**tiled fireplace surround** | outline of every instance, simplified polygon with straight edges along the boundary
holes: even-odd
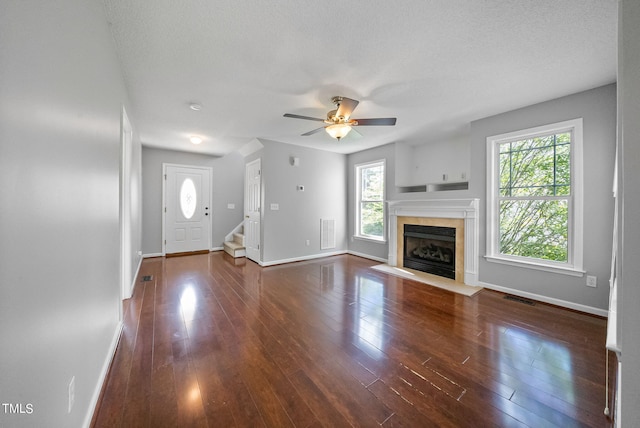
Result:
[[[389,229],[389,246],[388,265],[402,267],[403,249],[404,242],[403,237],[404,224],[414,224],[435,226],[456,227],[456,282],[474,286],[478,285],[479,226],[478,211],[479,199],[461,199],[439,200],[412,200],[388,201]]]

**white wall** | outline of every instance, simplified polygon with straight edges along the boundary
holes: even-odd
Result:
[[[396,186],[416,186],[437,183],[447,183],[464,182],[468,180],[470,167],[470,158],[469,135],[415,146],[404,143],[396,143],[396,163],[400,168],[396,167]]]
[[[142,168],[141,161],[142,147],[136,130],[129,116],[130,124],[132,128],[133,138],[128,153],[129,161],[124,160],[123,153],[126,149],[121,136],[120,157],[120,195],[121,199],[120,214],[120,227],[124,229],[121,243],[123,254],[121,265],[122,273],[121,277],[124,284],[123,298],[129,298],[133,291],[138,271],[142,261],[142,184],[141,180]],[[122,225],[128,221],[128,228]],[[125,264],[125,259],[128,255],[128,260]],[[128,203],[123,199],[128,198]],[[125,174],[127,167],[129,172]],[[126,186],[128,191],[123,190]]]
[[[1,226],[0,255],[0,402],[32,407],[32,414],[9,414],[0,410],[0,426],[15,427],[79,427],[88,421],[119,325],[120,292],[119,257],[119,199],[120,117],[122,105],[127,103],[127,94],[100,1],[60,0],[54,2],[4,1],[0,3],[0,178],[0,222]],[[67,387],[75,375],[75,405],[68,415]],[[136,114],[127,107],[133,126]]]
[[[262,214],[262,263],[269,264],[313,257],[334,252],[346,252],[346,156],[339,154],[266,140],[260,140],[264,147],[260,150],[246,157],[245,162],[247,163],[261,157],[263,197],[264,203]],[[336,249],[320,250],[320,220],[331,218],[336,219]],[[299,157],[300,166],[292,166],[290,162],[291,157]],[[271,210],[271,204],[278,204],[279,210]],[[297,185],[304,185],[304,191],[297,191]]]
[[[621,422],[624,427],[638,426],[640,419],[640,344],[640,194],[640,87],[640,3],[636,0],[622,0],[619,4],[619,64],[618,69],[619,119],[620,178],[621,192],[619,207],[622,220],[618,240],[622,266],[618,274],[620,290],[620,316],[622,360],[621,393]]]
[[[144,255],[157,255],[162,253],[162,183],[163,163],[199,166],[207,166],[212,168],[212,204],[211,208],[212,222],[212,248],[219,248],[223,246],[224,238],[233,228],[243,221],[243,205],[244,161],[242,156],[234,152],[222,157],[216,157],[207,155],[143,147],[142,152],[143,221],[142,246]],[[231,209],[227,208],[228,204],[234,204],[235,208]]]

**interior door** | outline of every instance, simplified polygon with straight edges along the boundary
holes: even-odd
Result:
[[[211,172],[210,168],[175,165],[164,165],[165,172],[164,176],[165,180],[165,210],[164,234],[165,254],[170,254],[201,251],[210,249],[211,231],[211,217],[210,200]]]
[[[245,165],[245,201],[244,206],[245,212],[244,231],[245,237],[246,257],[258,263],[261,261],[260,251],[261,221],[261,161],[258,159]]]

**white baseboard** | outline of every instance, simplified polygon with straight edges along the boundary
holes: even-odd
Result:
[[[576,303],[528,292],[492,284],[480,281],[478,281],[478,285],[486,288],[521,297],[535,300],[574,310],[604,317],[608,317],[608,311],[605,309],[601,309]]]
[[[224,247],[212,247],[214,248],[210,248],[210,252],[224,251]]]
[[[374,256],[349,250],[348,253],[349,254],[360,257],[376,261],[383,263],[388,263],[388,259],[383,258]]]
[[[85,428],[90,428],[90,427],[106,377],[108,373],[118,345],[123,328],[123,322],[119,321],[117,325],[108,351],[100,373],[99,378],[90,401],[88,409],[82,426]]]
[[[137,267],[132,279],[132,284],[130,285],[131,295],[131,296],[126,297],[128,298],[132,296],[135,290],[135,285],[136,287],[138,277],[141,267],[144,256],[143,256],[139,259]]]
[[[165,255],[162,253],[148,253],[143,255],[143,258],[149,258],[162,257]]]
[[[341,251],[323,253],[287,259],[283,259],[274,261],[264,262],[259,262],[258,264],[264,267],[269,266],[289,263],[303,261],[332,256],[345,254],[347,253],[346,249]]]

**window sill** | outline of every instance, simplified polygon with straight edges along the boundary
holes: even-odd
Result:
[[[364,241],[372,242],[376,243],[385,244],[387,243],[387,240],[383,238],[375,238],[357,235],[354,235],[353,238],[356,239]]]
[[[485,259],[490,262],[509,265],[524,268],[539,270],[554,273],[578,277],[582,277],[586,272],[583,270],[568,266],[567,267],[548,264],[544,264],[536,262],[531,262],[496,256],[485,256]]]

